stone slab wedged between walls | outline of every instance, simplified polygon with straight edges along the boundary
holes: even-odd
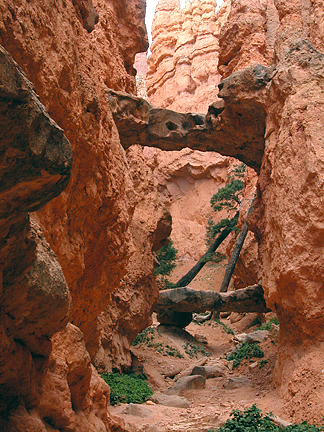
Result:
[[[186,147],[202,151],[216,151],[222,155],[235,157],[256,170],[260,169],[264,146],[265,112],[260,100],[259,93],[265,93],[273,71],[262,65],[255,65],[219,83],[220,95],[224,100],[210,105],[207,115],[191,113],[182,114],[174,111],[155,107],[145,100],[122,92],[118,92],[108,89],[107,95],[122,144],[126,148],[135,144],[160,148],[162,150],[180,150]]]

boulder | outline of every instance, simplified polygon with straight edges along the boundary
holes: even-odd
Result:
[[[174,395],[170,395],[158,393],[157,393],[152,396],[151,396],[150,400],[157,404],[165,406],[173,407],[178,408],[189,408],[190,406],[189,401],[185,398],[180,396]]]
[[[157,319],[161,324],[175,326],[180,328],[184,328],[188,325],[189,325],[192,320],[192,313],[190,312],[180,312],[167,309],[165,310],[159,310],[157,314]]]
[[[192,371],[192,374],[190,375],[198,375],[202,376],[206,379],[207,378],[207,374],[206,370],[204,366],[195,366]]]
[[[146,407],[138,404],[129,403],[126,407],[122,412],[124,414],[131,415],[136,417],[147,418],[151,416],[152,415],[152,411]]]
[[[204,388],[206,379],[203,376],[199,375],[191,375],[191,376],[180,378],[173,387],[165,391],[164,393],[168,395],[179,395],[184,392],[188,390],[191,390]]]
[[[247,387],[252,387],[253,385],[252,381],[248,378],[244,376],[241,376],[237,377],[233,377],[229,378],[226,384],[224,384],[224,388],[228,390],[230,390]]]

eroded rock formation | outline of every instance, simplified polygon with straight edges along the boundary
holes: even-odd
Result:
[[[148,314],[157,298],[157,286],[149,284],[153,268],[152,250],[168,236],[168,216],[157,199],[148,196],[149,205],[158,211],[144,222],[150,224],[149,234],[143,240],[147,242],[139,252],[134,234],[136,223],[136,207],[143,200],[135,186],[136,175],[131,175],[126,155],[120,144],[105,92],[106,86],[135,93],[134,63],[135,52],[147,50],[147,38],[144,24],[145,2],[140,0],[124,3],[109,1],[61,1],[53,4],[41,0],[36,6],[28,1],[16,3],[5,1],[0,3],[0,41],[24,70],[51,116],[59,125],[51,120],[33,92],[29,81],[20,79],[20,73],[3,68],[7,63],[1,58],[1,79],[8,79],[8,83],[1,89],[1,145],[2,151],[1,186],[1,278],[3,282],[1,294],[1,362],[1,421],[7,420],[2,429],[24,431],[64,430],[71,432],[122,431],[108,415],[109,389],[92,367],[89,352],[94,359],[101,342],[97,317],[112,300],[112,295],[129,269],[129,257],[133,254],[133,271],[136,267],[135,255],[144,266],[145,290],[135,270],[132,276],[134,298],[138,288],[146,301],[136,303],[138,317],[143,314],[142,320],[132,322],[131,338],[147,324]],[[46,238],[57,255],[64,273],[37,225],[30,225],[27,211],[37,211],[32,218],[42,226]],[[71,148],[60,127],[64,130],[73,147],[74,164],[71,172],[72,153]],[[67,284],[70,288],[73,301],[72,309]],[[126,335],[123,348],[131,344]],[[143,194],[154,189],[150,183]],[[68,322],[69,317],[82,331]]]
[[[220,75],[217,69],[219,44],[218,39],[220,29],[228,14],[229,4],[226,4],[216,18],[215,12],[216,0],[201,0],[187,1],[184,9],[180,9],[180,1],[160,0],[157,6],[152,29],[153,43],[151,47],[152,54],[148,60],[147,86],[149,99],[155,105],[181,112],[206,112],[209,104],[217,100],[218,90],[217,86],[220,79]]]
[[[153,265],[153,252],[158,250],[166,243],[171,231],[172,222],[170,213],[161,202],[159,197],[157,183],[152,174],[151,170],[147,165],[143,156],[143,149],[139,146],[133,146],[127,152],[127,158],[129,163],[131,176],[133,180],[136,205],[130,228],[133,244],[133,250],[127,266],[127,273],[120,284],[111,295],[111,302],[104,312],[99,315],[98,326],[100,332],[101,346],[94,356],[94,363],[99,371],[104,372],[114,369],[129,369],[131,365],[131,356],[129,350],[131,344],[138,333],[150,325],[153,307],[158,302],[159,290],[152,271]]]
[[[255,1],[233,0],[228,20],[220,32],[220,59],[219,70],[225,78],[219,85],[220,91],[219,96],[225,101],[225,110],[213,117],[218,127],[231,122],[236,126],[231,142],[241,142],[241,126],[260,122],[263,127],[264,152],[255,158],[253,164],[260,156],[261,166],[251,164],[244,156],[245,152],[252,154],[246,139],[235,156],[260,170],[257,199],[249,223],[258,240],[264,291],[268,306],[278,313],[281,339],[276,374],[277,383],[281,385],[294,419],[299,421],[305,419],[320,421],[323,408],[323,388],[321,384],[308,388],[301,378],[304,371],[312,382],[321,382],[324,343],[323,320],[323,284],[321,278],[323,263],[321,218],[323,194],[323,154],[322,149],[323,121],[323,3],[315,0],[311,5],[300,0],[290,2],[266,0]],[[169,111],[157,112],[132,99],[128,126],[134,124],[136,142],[147,133],[150,146],[155,139],[157,147],[174,149],[175,139],[184,140],[183,136],[190,137],[185,144],[191,146],[191,134],[197,138],[206,124],[206,117],[176,115]],[[159,131],[154,122],[157,117],[165,123]],[[194,126],[184,127],[184,120],[191,120]],[[136,109],[141,110],[137,123],[131,116],[136,117]],[[178,2],[162,2],[176,8]],[[214,150],[220,151],[218,144],[214,144]],[[117,122],[124,122],[118,114]]]
[[[60,261],[73,298],[72,320],[84,333],[86,342],[96,338],[96,318],[110,300],[110,295],[126,272],[130,238],[128,230],[135,204],[132,180],[129,175],[126,157],[121,147],[105,95],[105,86],[126,90],[130,92],[136,91],[133,65],[135,52],[147,49],[147,41],[144,24],[145,4],[139,0],[122,4],[112,1],[107,2],[95,1],[94,6],[101,19],[91,33],[84,29],[79,6],[85,2],[60,1],[54,8],[45,1],[37,4],[37,8],[27,1],[17,4],[5,1],[0,4],[1,22],[0,41],[25,71],[52,117],[65,131],[74,151],[74,167],[68,189],[38,213],[37,218],[47,238]],[[112,41],[110,34],[115,35]]]
[[[0,428],[5,432],[61,430],[78,431],[109,431],[113,429],[113,421],[108,417],[109,389],[92,368],[89,355],[86,350],[81,331],[68,323],[72,306],[70,293],[60,265],[39,227],[29,216],[29,211],[36,211],[59,193],[67,186],[71,173],[72,149],[62,130],[49,116],[37,96],[32,86],[18,66],[4,49],[0,47],[0,63],[1,183],[0,199],[1,203],[0,231],[1,235],[0,337]],[[123,430],[116,424],[116,430]]]
[[[198,260],[206,251],[206,225],[211,212],[210,201],[211,196],[226,182],[228,173],[231,168],[231,159],[212,152],[205,153],[186,148],[178,152],[163,152],[158,149],[145,147],[143,153],[147,164],[150,166],[158,183],[159,196],[169,210],[172,216],[172,230],[171,237],[175,247],[178,251],[177,258]]]

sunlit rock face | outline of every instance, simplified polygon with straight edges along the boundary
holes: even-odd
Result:
[[[209,104],[217,100],[218,90],[217,86],[220,79],[220,75],[217,69],[219,50],[218,38],[220,29],[226,18],[229,6],[227,2],[215,18],[216,0],[199,1],[187,2],[184,9],[180,9],[180,1],[160,1],[157,6],[152,29],[153,43],[151,47],[152,54],[148,60],[147,86],[149,99],[155,105],[172,109],[182,112],[206,112]]]

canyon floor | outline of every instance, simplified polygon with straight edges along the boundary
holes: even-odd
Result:
[[[173,379],[164,377],[171,371],[190,367],[206,359],[206,365],[219,365],[223,370],[225,376],[207,379],[205,388],[186,391],[180,394],[190,402],[190,408],[175,408],[154,404],[150,401],[142,405],[139,411],[128,411],[133,414],[125,414],[127,404],[122,404],[111,408],[112,413],[123,417],[130,432],[160,432],[179,431],[194,432],[207,431],[222,425],[234,409],[242,410],[255,404],[265,413],[271,412],[282,420],[289,421],[289,414],[272,383],[272,374],[277,354],[277,344],[267,339],[259,344],[264,352],[264,357],[245,361],[238,368],[232,368],[232,363],[227,361],[225,357],[236,346],[233,334],[228,334],[225,330],[224,325],[235,331],[235,335],[252,332],[258,325],[250,326],[257,319],[257,314],[248,314],[244,315],[232,314],[228,317],[220,319],[223,325],[210,321],[200,324],[192,323],[185,328],[186,332],[173,328],[160,327],[154,317],[149,336],[153,336],[151,344],[143,343],[132,347],[135,369],[146,374],[155,393],[163,392],[174,385]],[[223,265],[207,264],[190,285],[194,289],[217,289],[222,280],[224,269]],[[181,261],[170,278],[175,281],[189,270],[194,263],[190,261]],[[236,377],[244,377],[250,379],[253,385],[238,384],[232,379]],[[198,335],[205,335],[207,343],[198,343]],[[179,352],[183,358],[167,354],[167,351]],[[263,318],[268,321],[275,314],[268,314]],[[188,354],[188,348],[196,347]]]

